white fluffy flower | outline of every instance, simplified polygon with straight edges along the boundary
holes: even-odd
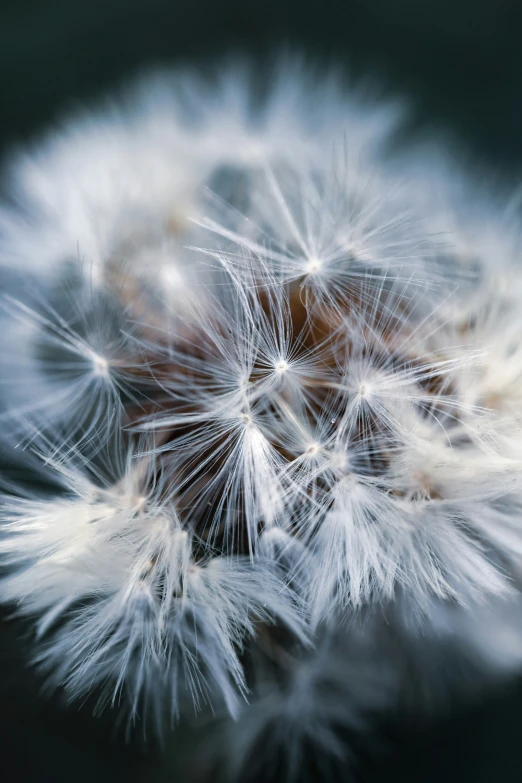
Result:
[[[282,716],[292,751],[312,732],[323,737],[318,746],[337,754],[327,725],[351,726],[357,709],[316,701],[316,686],[327,678],[331,650],[356,638],[347,631],[363,614],[390,616],[414,634],[457,636],[493,667],[510,668],[520,662],[519,625],[510,619],[517,608],[522,547],[521,320],[518,314],[522,275],[516,262],[516,212],[490,211],[488,227],[448,171],[436,184],[432,165],[403,164],[410,184],[386,161],[386,140],[400,118],[395,104],[371,105],[332,75],[316,82],[303,68],[280,61],[277,80],[263,86],[239,63],[211,82],[190,74],[157,74],[127,92],[124,101],[77,118],[13,162],[12,186],[17,205],[0,209],[0,246],[6,284],[2,304],[2,424],[10,442],[29,443],[43,464],[38,487],[6,485],[0,551],[7,569],[1,599],[38,618],[39,660],[74,697],[97,691],[102,705],[125,699],[133,716],[150,709],[159,726],[189,704],[222,706],[235,716],[253,687],[254,703],[244,725],[245,754],[275,715]],[[294,691],[290,699],[262,681],[256,649],[276,645]],[[488,618],[494,611],[503,630],[495,651],[474,628],[475,617]],[[344,682],[336,653],[334,682]]]

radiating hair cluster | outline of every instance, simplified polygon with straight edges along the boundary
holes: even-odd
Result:
[[[99,707],[119,704],[128,715],[152,720],[159,732],[193,707],[242,717],[235,760],[245,757],[278,717],[287,741],[289,771],[310,735],[327,754],[343,754],[332,728],[359,726],[364,712],[383,704],[393,687],[379,628],[390,623],[418,646],[423,635],[447,639],[498,668],[518,666],[522,653],[518,590],[522,549],[522,280],[519,216],[515,200],[425,151],[390,154],[389,140],[401,129],[404,107],[348,87],[338,74],[315,75],[298,64],[280,60],[269,78],[255,79],[253,70],[238,62],[213,79],[187,73],[151,75],[96,112],[71,119],[28,152],[16,153],[8,178],[12,198],[0,211],[2,279],[2,454],[7,470],[1,509],[2,600],[36,621],[35,656],[53,684],[76,698],[94,693]],[[484,630],[493,619],[503,629],[492,640]]]

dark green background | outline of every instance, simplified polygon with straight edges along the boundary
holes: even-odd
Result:
[[[0,150],[8,155],[9,145],[30,138],[66,109],[103,92],[138,68],[155,63],[211,62],[235,50],[267,55],[281,43],[295,45],[311,55],[343,62],[352,73],[373,74],[390,89],[411,98],[414,108],[412,134],[440,132],[452,133],[477,160],[516,181],[522,172],[522,7],[513,0],[281,0],[228,0],[88,0],[3,0],[0,4]],[[114,739],[110,719],[93,720],[88,709],[67,711],[57,702],[37,699],[38,683],[23,664],[23,627],[8,621],[1,627],[0,690],[0,733],[2,774],[5,781],[91,781],[192,782],[155,752],[127,746],[121,738]],[[522,687],[514,682],[471,708],[454,704],[435,726],[418,717],[390,716],[382,731],[382,742],[363,750],[356,779],[369,782],[391,777],[408,783],[522,781]]]
[[[176,0],[39,0],[3,0],[0,4],[1,143],[31,133],[54,116],[63,106],[95,94],[139,66],[160,61],[169,62],[211,60],[234,49],[263,53],[279,42],[295,44],[307,51],[345,61],[354,70],[375,71],[391,86],[405,91],[415,99],[419,122],[431,128],[436,121],[458,132],[469,144],[494,161],[510,166],[522,161],[521,53],[522,9],[518,0],[291,0]]]

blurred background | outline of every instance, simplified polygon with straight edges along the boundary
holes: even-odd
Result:
[[[0,154],[5,157],[11,145],[29,141],[64,112],[93,99],[142,68],[157,64],[211,63],[231,53],[242,52],[267,57],[281,46],[290,46],[314,57],[341,63],[352,75],[370,75],[386,89],[408,98],[412,105],[411,138],[436,133],[449,135],[482,164],[516,182],[522,177],[522,2],[515,0],[188,0],[0,0]],[[115,734],[111,717],[93,718],[89,707],[67,709],[57,700],[39,699],[40,684],[24,664],[25,628],[8,620],[0,626],[0,738],[3,781],[107,782],[192,783],[191,773],[177,764],[175,743],[165,752],[126,744],[122,734]],[[358,764],[338,780],[381,781],[385,774],[404,783],[522,781],[522,683],[512,682],[472,705],[453,703],[436,722],[410,713],[388,715],[375,730],[380,740],[361,748]],[[176,742],[186,742],[182,732]]]

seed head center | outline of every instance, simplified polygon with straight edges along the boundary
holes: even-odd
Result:
[[[305,270],[307,274],[312,275],[317,274],[320,270],[322,266],[321,261],[317,258],[314,257],[309,259],[307,264]]]
[[[101,356],[97,354],[93,356],[92,360],[95,376],[106,377],[109,375],[109,370],[110,366],[108,360]]]

